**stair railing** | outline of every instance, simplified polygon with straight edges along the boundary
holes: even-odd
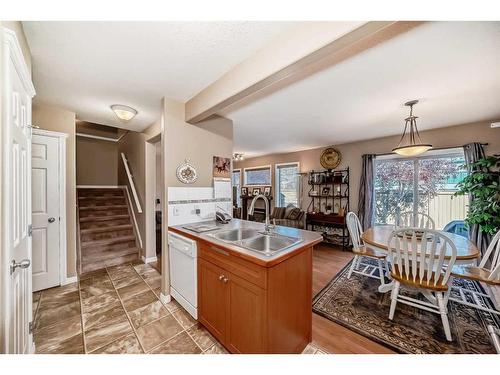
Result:
[[[129,183],[137,210],[138,213],[142,213],[142,208],[140,203],[135,185],[133,178],[133,175],[131,174],[127,159],[124,153],[121,153],[121,156],[124,166],[128,179]]]

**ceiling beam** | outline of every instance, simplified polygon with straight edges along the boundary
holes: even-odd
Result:
[[[367,23],[357,22],[316,22],[303,24],[298,28],[279,37],[248,59],[233,68],[188,101],[185,107],[185,115],[186,121],[193,124],[201,121],[236,103],[251,99],[255,94],[281,87],[327,67],[331,66],[377,45],[411,29],[423,23],[415,21],[376,21]]]

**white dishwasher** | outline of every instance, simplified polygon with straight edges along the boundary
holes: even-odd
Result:
[[[170,232],[168,236],[171,294],[180,305],[197,320],[197,242],[177,234]]]

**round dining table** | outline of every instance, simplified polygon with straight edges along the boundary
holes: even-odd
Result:
[[[456,234],[440,231],[443,234],[450,238],[455,245],[457,249],[456,263],[463,264],[475,264],[480,255],[480,251],[471,241],[464,237]],[[377,226],[371,227],[362,233],[362,239],[366,245],[374,248],[379,251],[388,253],[388,245],[389,239],[394,229],[394,225],[381,225]],[[392,284],[386,284],[386,285],[379,287],[379,291],[383,293],[392,290]],[[446,254],[445,259],[450,257],[451,254]]]

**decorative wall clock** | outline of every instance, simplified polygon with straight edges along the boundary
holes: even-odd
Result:
[[[189,184],[194,183],[197,179],[198,175],[197,174],[196,168],[192,165],[190,164],[188,159],[186,159],[184,163],[178,166],[176,173],[178,180],[185,184]]]
[[[326,169],[334,169],[340,164],[341,160],[341,154],[336,148],[332,147],[327,147],[322,153],[320,158],[320,162],[322,166]]]

